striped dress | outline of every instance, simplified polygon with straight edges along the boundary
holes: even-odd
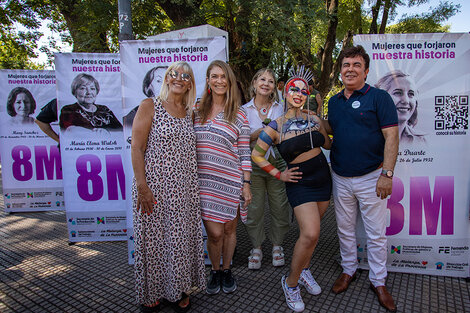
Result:
[[[250,129],[246,111],[240,107],[234,124],[229,124],[224,118],[224,112],[220,112],[216,117],[202,125],[198,112],[196,110],[194,126],[196,137],[196,145],[202,219],[221,223],[229,222],[236,217],[242,189],[243,171],[251,171],[251,154],[249,145]]]

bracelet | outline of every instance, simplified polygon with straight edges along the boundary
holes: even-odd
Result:
[[[250,180],[244,180],[243,183],[248,183],[246,184],[252,185],[252,181]]]
[[[279,181],[280,180],[281,172],[282,171],[277,171],[279,172],[275,175],[275,179],[276,177]]]

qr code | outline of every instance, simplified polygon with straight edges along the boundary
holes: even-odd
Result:
[[[469,105],[468,103],[469,97],[468,95],[460,96],[454,95],[456,96],[435,96],[435,130],[468,130]]]

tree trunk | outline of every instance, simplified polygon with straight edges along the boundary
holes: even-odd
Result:
[[[357,30],[356,34],[361,34],[363,33],[362,22],[362,17],[363,15],[361,5],[362,7],[362,1],[356,1],[355,4],[355,10],[356,24],[355,26]]]
[[[65,1],[54,1],[54,3],[57,7],[59,11],[63,16],[73,41],[73,52],[110,52],[109,46],[107,40],[107,35],[106,33],[107,29],[99,29],[101,30],[87,28],[87,33],[83,29],[83,19],[87,16],[82,16],[82,12],[78,8],[76,1],[70,0]]]
[[[376,0],[376,4],[372,7],[372,20],[369,32],[369,34],[377,34],[377,23],[379,11],[381,6],[382,2],[381,0]]]
[[[318,85],[318,89],[322,97],[323,98],[329,91],[331,89],[330,78],[331,72],[332,74],[333,61],[332,57],[334,48],[336,44],[336,32],[338,24],[338,18],[337,14],[338,12],[339,0],[327,0],[326,2],[329,19],[328,27],[328,31],[325,44],[324,50],[322,54],[321,63],[321,71],[320,80]]]
[[[332,73],[331,73],[329,81],[330,85],[329,84],[329,89],[331,89],[337,82],[341,68],[341,65],[338,58],[333,67]],[[341,55],[346,47],[350,46],[352,41],[353,35],[352,31],[348,31],[345,35],[343,39],[340,54]]]
[[[379,30],[379,34],[384,34],[385,32],[386,27],[388,19],[390,9],[391,5],[391,0],[385,0],[384,7],[384,9],[382,17],[381,25]]]

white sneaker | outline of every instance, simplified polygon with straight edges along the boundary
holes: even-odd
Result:
[[[305,307],[304,303],[301,296],[299,285],[294,288],[288,288],[286,280],[286,276],[281,277],[281,283],[284,293],[286,300],[286,302],[289,308],[296,312],[300,312],[304,311]]]
[[[301,273],[298,283],[304,286],[309,294],[316,295],[320,294],[321,292],[321,288],[317,282],[315,280],[311,273],[309,269],[304,269]]]

